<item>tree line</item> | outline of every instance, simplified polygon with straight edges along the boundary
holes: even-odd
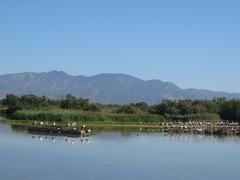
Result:
[[[66,97],[59,99],[51,99],[44,96],[40,96],[32,95],[33,94],[27,95],[17,96],[12,94],[8,94],[5,98],[2,99],[0,104],[3,106],[7,107],[7,113],[10,114],[18,110],[24,110],[22,109],[29,110],[35,110],[50,109],[54,108],[69,109],[76,109],[87,111],[100,111],[100,108],[98,104],[94,103],[90,103],[88,99],[81,98],[77,98],[71,95],[67,95]]]
[[[28,95],[17,96],[12,94],[8,94],[7,96],[0,101],[0,107],[7,107],[6,113],[10,114],[15,112],[18,110],[30,110],[57,109],[67,109],[87,111],[96,112],[100,112],[105,109],[110,109],[111,113],[118,114],[153,114],[160,115],[164,117],[169,120],[199,120],[203,119],[210,120],[227,120],[240,121],[240,99],[230,99],[220,98],[209,100],[164,100],[158,104],[154,105],[149,105],[145,102],[133,103],[125,105],[121,105],[109,104],[108,105],[96,103],[91,103],[88,99],[82,98],[78,98],[71,95],[67,95],[66,97],[59,99],[51,99],[44,96]]]

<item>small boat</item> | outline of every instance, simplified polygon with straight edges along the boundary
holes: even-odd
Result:
[[[60,127],[43,127],[31,126],[33,127],[28,127],[28,131],[29,133],[40,134],[48,134],[63,135],[67,135],[84,136],[89,136],[89,133],[84,130],[84,128],[81,128],[81,130],[75,128],[73,129],[68,129]]]

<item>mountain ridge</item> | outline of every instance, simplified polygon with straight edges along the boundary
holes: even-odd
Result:
[[[172,83],[155,79],[149,80],[144,80],[127,74],[119,73],[103,73],[92,76],[88,76],[78,75],[76,76],[68,74],[63,71],[55,71],[37,73],[35,72],[30,72],[7,74],[0,75],[0,97],[3,97],[7,94],[13,93],[17,95],[26,94],[34,94],[42,96],[43,95],[52,98],[57,98],[65,96],[67,94],[71,94],[75,96],[87,98],[94,102],[118,104],[124,104],[143,101],[149,104],[154,104],[158,103],[164,99],[210,99],[222,97],[229,98],[240,98],[240,93],[229,93],[221,91],[214,91],[202,89],[197,89],[191,88],[183,89]]]

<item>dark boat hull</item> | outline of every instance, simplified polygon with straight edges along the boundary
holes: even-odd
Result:
[[[61,135],[65,135],[82,136],[88,136],[88,134],[83,131],[72,129],[64,129],[60,127],[29,127],[28,130],[29,133],[40,134],[48,134]]]

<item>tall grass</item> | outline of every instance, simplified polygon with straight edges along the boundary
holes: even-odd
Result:
[[[159,115],[145,114],[117,114],[113,113],[93,112],[87,112],[75,110],[66,110],[54,109],[52,110],[19,110],[14,113],[9,117],[10,119],[21,120],[33,120],[50,121],[63,122],[72,121],[76,121],[93,123],[97,122],[102,123],[140,123],[138,122],[147,123],[156,123],[160,122],[165,121],[164,117]]]
[[[174,121],[217,121],[221,120],[221,119],[220,115],[213,113],[204,113],[202,114],[196,114],[180,115],[175,115],[167,114],[165,115],[166,119]]]

